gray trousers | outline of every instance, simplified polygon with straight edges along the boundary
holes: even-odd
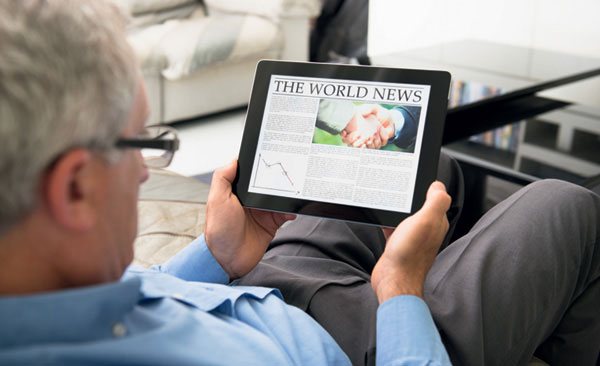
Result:
[[[598,360],[600,346],[600,197],[585,189],[565,182],[549,180],[529,185],[492,209],[463,237],[442,248],[425,282],[425,298],[453,363],[457,365],[525,365],[534,354],[552,365],[592,365]],[[370,274],[385,245],[381,230],[376,227],[308,217],[299,217],[281,228],[260,264],[239,283],[245,285],[257,285],[280,288],[286,302],[304,310],[319,322],[333,337],[356,365],[375,363],[377,300],[370,286]],[[455,162],[442,154],[437,178],[445,182],[454,201],[448,215],[452,226],[456,223],[462,202],[462,188],[460,171]]]

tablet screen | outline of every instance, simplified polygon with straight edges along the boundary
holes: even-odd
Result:
[[[279,211],[313,215],[390,226],[394,226],[422,206],[428,186],[435,178],[446,109],[450,76],[447,72],[277,61],[262,61],[258,64],[241,147],[234,191],[244,206]]]
[[[389,83],[348,80],[271,75],[262,122],[248,191],[257,193],[410,213],[414,191],[424,124],[429,96],[429,85]],[[360,140],[352,142],[341,135],[348,134],[346,127],[353,117],[365,117],[363,139],[371,137],[381,123],[375,118],[384,115],[393,125],[387,126],[390,137],[385,146],[364,143]]]

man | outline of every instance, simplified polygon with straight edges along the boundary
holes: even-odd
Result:
[[[349,364],[349,360],[329,334],[307,314],[283,302],[275,289],[222,286],[250,271],[262,257],[276,230],[290,215],[244,210],[231,193],[235,164],[216,174],[209,202],[205,234],[165,265],[150,271],[133,269],[123,274],[133,257],[133,240],[136,234],[138,185],[149,176],[137,147],[144,147],[149,133],[143,126],[149,110],[134,56],[124,37],[124,23],[113,6],[99,0],[27,1],[0,2],[0,87],[2,151],[0,165],[2,169],[0,237],[0,363],[7,364],[149,364]],[[430,214],[441,220],[449,198],[439,186],[431,193]],[[382,299],[396,294],[393,278],[380,280],[379,292]],[[411,288],[401,290],[419,292],[418,280],[410,282]],[[439,235],[443,236],[444,222],[439,222]],[[429,314],[424,315],[435,333]]]
[[[139,184],[148,176],[137,147],[147,146],[144,136],[157,137],[143,127],[148,108],[133,56],[123,36],[123,25],[114,9],[100,0],[24,1],[0,2],[0,137],[1,141],[0,238],[0,364],[348,364],[351,345],[325,314],[346,311],[333,296],[345,295],[347,309],[372,317],[373,301],[383,303],[377,311],[377,360],[379,364],[409,364],[419,359],[436,364],[450,363],[424,299],[428,301],[454,363],[474,364],[473,360],[511,364],[530,356],[542,341],[544,354],[555,360],[593,360],[597,355],[598,316],[594,311],[581,327],[577,319],[598,301],[598,236],[600,199],[586,190],[559,182],[542,183],[524,190],[480,222],[471,235],[452,244],[435,257],[449,225],[445,214],[451,202],[441,183],[433,183],[423,208],[393,231],[386,229],[387,244],[380,229],[304,218],[284,226],[264,259],[257,265],[278,228],[292,216],[243,209],[231,191],[236,162],[215,173],[208,202],[206,232],[163,266],[149,270],[127,267],[132,258],[132,244],[136,230],[136,202]],[[234,287],[219,285],[244,276],[243,281],[256,282],[267,267],[278,273],[285,269],[296,280],[282,287],[287,300],[306,303],[312,316],[323,323],[329,334],[304,312],[281,301],[276,290],[259,287]],[[300,253],[300,266],[324,261],[330,268],[325,277],[342,276],[317,284],[309,277],[322,269],[321,265],[303,269],[290,264],[290,249]],[[349,230],[357,239],[320,247],[316,241]],[[356,363],[373,362],[373,346],[366,341],[351,359]],[[532,203],[540,201],[535,221],[523,226],[524,218],[532,218]],[[298,239],[298,232],[304,232],[303,249],[286,237]],[[526,246],[513,239],[516,230],[528,242]],[[172,153],[173,141],[158,140]],[[504,290],[497,286],[500,278],[509,279]],[[511,291],[530,292],[531,300]],[[498,237],[498,245],[483,239]],[[339,246],[358,249],[337,252]],[[364,249],[373,254],[363,259]],[[298,284],[298,293],[289,290]],[[544,221],[552,218],[552,228]],[[549,207],[562,207],[555,213]]]

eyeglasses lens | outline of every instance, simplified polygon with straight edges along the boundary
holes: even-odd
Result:
[[[160,168],[168,166],[172,159],[174,151],[160,149],[144,148],[140,150],[145,162],[146,166],[154,168]],[[175,134],[169,129],[159,126],[151,126],[146,128],[145,132],[140,137],[151,140],[158,140],[171,141],[176,139]]]

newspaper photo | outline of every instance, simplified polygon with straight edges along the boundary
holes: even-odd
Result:
[[[248,190],[250,192],[408,213],[411,208],[430,89],[429,85],[404,84],[272,75],[269,88]]]

